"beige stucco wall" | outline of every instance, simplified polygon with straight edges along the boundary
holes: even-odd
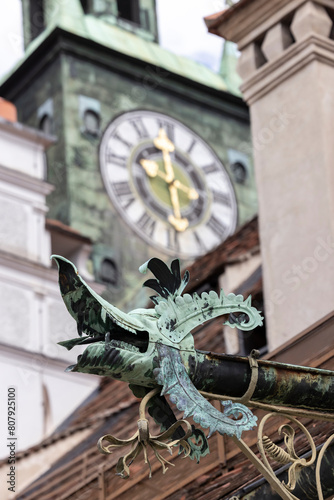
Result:
[[[333,310],[334,300],[334,237],[333,216],[334,186],[333,179],[334,143],[333,139],[334,119],[334,68],[319,61],[313,61],[253,104],[251,108],[252,129],[259,201],[260,227],[264,272],[265,308],[268,331],[269,346],[272,350]],[[273,116],[277,109],[282,119],[274,123]]]

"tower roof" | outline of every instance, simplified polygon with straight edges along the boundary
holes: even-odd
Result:
[[[104,47],[162,68],[167,71],[189,79],[217,90],[227,91],[236,95],[240,95],[238,88],[234,83],[236,80],[232,78],[225,79],[222,75],[216,73],[205,66],[186,57],[174,54],[156,43],[145,39],[135,33],[130,32],[120,26],[112,24],[108,18],[98,17],[91,14],[85,14],[78,0],[64,3],[60,2],[55,14],[50,18],[46,20],[46,27],[36,38],[29,43],[23,57],[6,76],[3,81],[16,71],[29,56],[34,53],[44,40],[48,38],[55,29],[59,28],[65,31],[99,44]]]

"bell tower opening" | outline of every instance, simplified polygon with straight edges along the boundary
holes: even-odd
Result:
[[[125,19],[136,24],[140,24],[140,17],[139,0],[117,0],[117,2],[118,14],[120,18]]]

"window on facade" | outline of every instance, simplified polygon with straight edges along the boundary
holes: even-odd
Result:
[[[118,282],[118,272],[117,267],[115,263],[112,259],[108,258],[104,258],[102,262],[100,270],[100,279],[105,283],[109,284],[113,286],[117,286]]]
[[[136,24],[140,24],[140,19],[139,0],[117,0],[118,14],[120,18],[125,19],[132,22]]]
[[[90,110],[86,110],[84,114],[84,120],[85,132],[95,136],[99,134],[100,126],[100,118],[98,114],[94,111]]]
[[[238,161],[231,165],[231,168],[235,181],[240,184],[244,184],[246,180],[247,176],[247,170],[246,166],[242,163]]]
[[[45,27],[44,14],[43,0],[31,0],[29,8],[30,8],[29,17],[30,15],[30,32],[31,40],[33,40],[43,31]]]
[[[45,133],[50,135],[51,134],[53,133],[52,126],[52,119],[48,114],[44,114],[41,119],[39,123],[39,129]]]

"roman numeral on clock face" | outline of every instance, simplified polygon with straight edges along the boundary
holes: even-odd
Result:
[[[180,248],[179,239],[179,233],[173,229],[171,228],[166,230],[167,244],[168,248],[172,249],[175,253],[179,252]]]
[[[128,149],[132,149],[134,145],[129,142],[116,131],[115,131],[113,135],[111,136],[114,140],[115,139],[125,145]]]
[[[226,233],[227,228],[223,222],[219,220],[213,215],[212,214],[206,225],[218,236],[222,238],[224,238]]]
[[[163,120],[159,119],[158,122],[158,127],[164,129],[170,141],[174,142],[174,126],[173,124]]]
[[[191,152],[195,146],[197,141],[195,140],[197,139],[193,139],[191,143],[186,152],[189,154],[191,153]]]
[[[213,190],[212,193],[213,197],[213,201],[220,204],[230,207],[231,207],[231,200],[230,196],[226,193],[218,192]]]
[[[135,130],[139,139],[143,139],[150,136],[149,135],[148,132],[141,118],[137,118],[133,120],[132,119],[131,124]]]
[[[111,164],[120,166],[121,167],[126,168],[126,163],[127,159],[125,156],[121,156],[114,154],[109,148],[106,153],[106,161]]]
[[[128,182],[124,181],[119,181],[121,182],[114,182],[112,186],[115,193],[120,202],[121,206],[126,210],[135,200],[135,197]]]
[[[202,167],[201,167],[204,173],[208,175],[209,174],[220,171],[220,169],[216,162],[213,162],[213,163],[206,165]]]
[[[152,237],[155,229],[156,223],[156,222],[150,215],[145,212],[139,219],[137,222],[137,226],[142,230],[150,237]]]
[[[205,245],[198,232],[196,231],[194,231],[193,234],[197,244],[201,251],[202,252],[208,251]]]

